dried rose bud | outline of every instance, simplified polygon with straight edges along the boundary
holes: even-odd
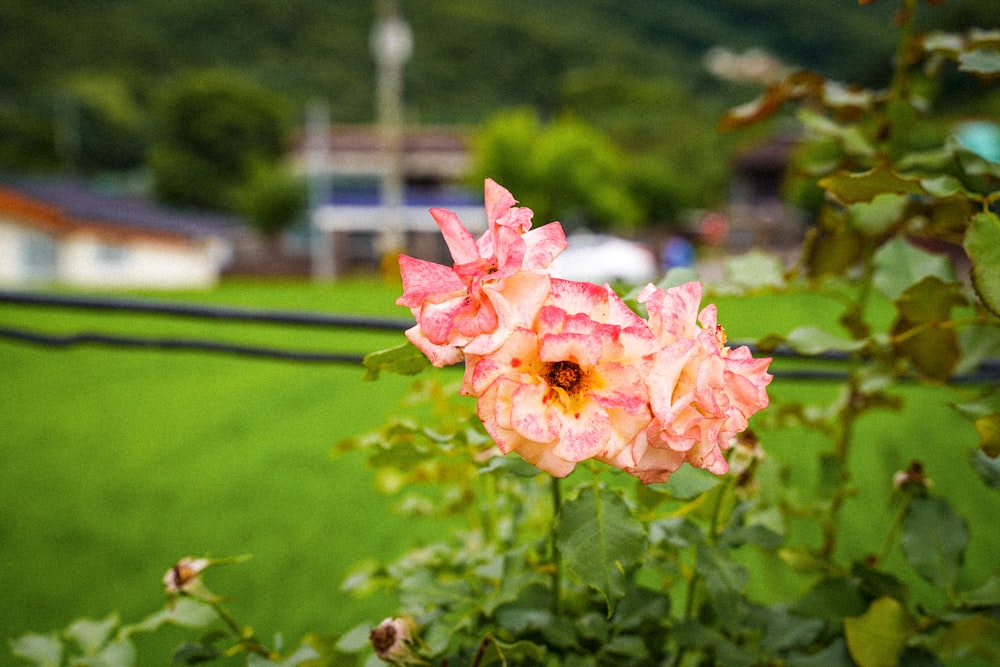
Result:
[[[385,619],[370,632],[370,640],[377,656],[382,660],[395,664],[405,664],[419,661],[412,651],[411,646],[413,642],[412,630],[415,625],[413,619],[407,617],[391,618]]]
[[[185,557],[180,560],[164,574],[163,583],[168,593],[172,595],[189,592],[189,588],[193,586],[198,579],[201,572],[211,564],[210,559]]]
[[[931,489],[933,485],[932,481],[926,476],[922,463],[918,461],[913,461],[909,467],[894,474],[893,479],[893,490],[896,491],[906,490],[911,491],[916,490],[923,491]]]

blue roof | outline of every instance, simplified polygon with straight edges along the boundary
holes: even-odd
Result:
[[[145,196],[99,190],[79,179],[71,178],[30,179],[17,178],[3,180],[0,184],[7,189],[58,209],[65,215],[75,219],[115,224],[132,229],[173,234],[191,238],[224,234],[242,225],[237,217],[211,212],[173,209],[157,203]]]

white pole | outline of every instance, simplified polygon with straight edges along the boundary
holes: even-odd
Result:
[[[310,229],[309,234],[311,261],[311,275],[314,281],[324,281],[336,278],[336,263],[332,235],[320,227],[318,217],[321,208],[327,203],[330,192],[330,154],[329,109],[326,103],[320,100],[315,100],[307,107],[306,130],[306,168],[308,189]]]
[[[384,261],[391,259],[404,249],[405,242],[403,218],[404,214],[404,180],[402,159],[403,139],[403,66],[412,53],[412,34],[408,25],[399,15],[396,0],[380,0],[378,6],[378,19],[371,35],[371,48],[377,67],[377,87],[378,117],[382,142],[383,165],[380,196],[384,220],[383,228],[378,240],[378,250]]]

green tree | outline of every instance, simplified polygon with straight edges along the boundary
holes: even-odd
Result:
[[[535,111],[527,108],[497,113],[481,127],[474,141],[474,173],[477,180],[489,176],[531,203],[537,220],[559,220],[569,227],[584,225],[602,228],[638,226],[645,221],[645,213],[631,192],[625,161],[607,136],[582,121],[565,117],[543,124]]]
[[[157,137],[149,154],[149,166],[153,174],[155,191],[160,198],[174,204],[233,210],[233,190],[246,183],[255,164],[280,160],[288,148],[291,127],[289,108],[282,96],[258,85],[235,72],[222,70],[190,72],[167,84],[156,98],[154,108]]]
[[[716,122],[721,110],[718,100],[705,98],[680,81],[662,77],[640,77],[616,67],[602,67],[575,70],[564,78],[560,91],[559,108],[597,127],[628,155],[631,189],[639,199],[648,221],[657,224],[675,221],[684,209],[715,207],[725,197],[731,157],[736,139],[722,136],[716,130]]]
[[[141,167],[148,145],[148,133],[142,108],[126,82],[120,77],[102,74],[75,75],[68,83],[59,98],[57,123],[63,151],[71,165],[86,172],[125,171]]]
[[[291,172],[284,165],[272,163],[259,162],[252,166],[245,182],[233,190],[233,203],[235,210],[244,216],[261,234],[272,240],[294,222],[307,205],[307,189],[303,178]]]

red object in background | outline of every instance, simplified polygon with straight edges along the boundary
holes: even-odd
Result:
[[[725,216],[718,212],[708,212],[702,219],[700,225],[700,233],[702,240],[706,243],[715,245],[723,242],[728,232],[728,222]]]

